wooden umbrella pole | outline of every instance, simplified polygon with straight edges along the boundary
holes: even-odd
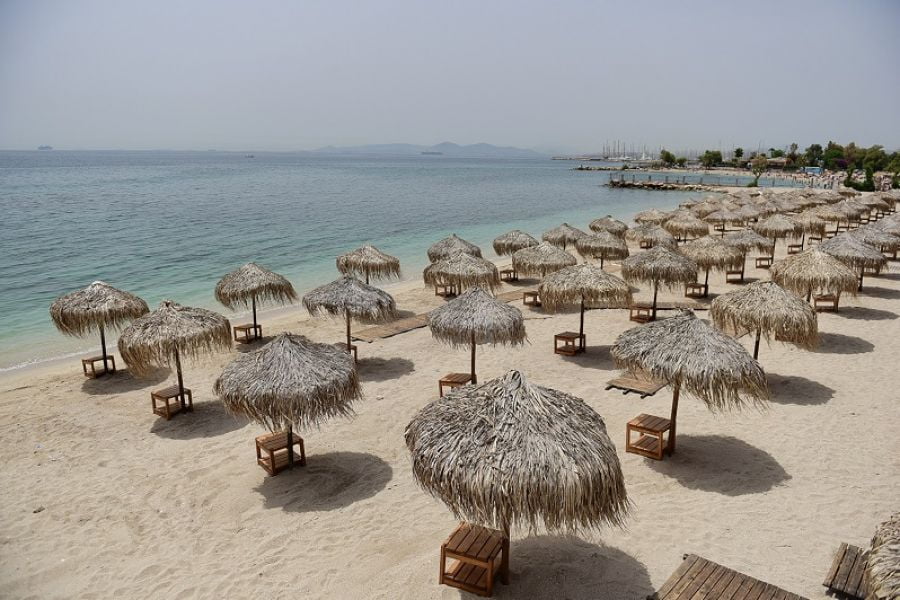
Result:
[[[349,309],[346,309],[346,326],[347,352],[350,353],[351,351],[351,318],[350,314]]]
[[[289,468],[293,468],[294,464],[293,439],[292,427],[292,423],[288,423],[286,430],[286,438],[288,457],[288,462]],[[275,466],[273,463],[272,468],[274,472]]]
[[[475,369],[476,357],[476,350],[475,335],[474,330],[471,334],[471,359],[470,372],[473,384],[477,383],[477,378]]]
[[[777,242],[777,238],[773,238],[773,244],[771,254],[771,258],[774,260],[776,250]]]
[[[366,268],[365,275],[365,283],[368,285],[370,282],[369,277],[370,277],[368,268],[367,270]]]
[[[256,297],[257,295],[253,294],[252,299],[253,327],[254,325],[254,335],[256,335],[257,321]]]
[[[502,553],[500,571],[500,579],[502,584],[507,585],[509,584],[509,560],[510,538],[510,528],[507,520],[502,525],[502,532],[503,538],[501,551]]]
[[[602,271],[604,264],[604,256],[605,255],[601,254],[600,259],[600,265]]]
[[[584,296],[583,293],[581,297],[580,312],[580,325],[579,334],[582,339],[584,336],[584,321],[585,303]]]
[[[706,268],[705,277],[705,282],[704,284],[707,288],[708,290],[708,283],[710,268],[708,267]]]
[[[652,320],[656,321],[657,311],[657,300],[658,284],[655,280],[653,283],[653,291],[652,314]]]
[[[743,282],[744,277],[745,273],[746,257],[746,253],[745,251],[742,255],[741,272],[741,281]]]
[[[758,353],[760,344],[761,334],[761,329],[757,329],[754,347],[754,352],[753,357],[754,359],[758,359]]]
[[[108,371],[107,356],[106,342],[105,337],[105,333],[103,325],[100,325],[99,329],[100,333],[101,346],[102,354],[102,358],[104,367],[104,371]]]
[[[865,267],[861,267],[859,279],[858,291],[862,291],[863,289],[864,268]]]
[[[667,450],[670,455],[674,453],[676,445],[676,424],[678,404],[680,392],[680,384],[676,384],[673,393],[672,405],[670,417],[671,423]]]
[[[801,239],[801,250],[805,249],[804,248],[805,242],[805,230],[802,234]]]
[[[185,398],[183,380],[182,369],[180,359],[180,355],[178,350],[177,341],[174,344],[174,352],[176,367],[179,390],[179,397],[182,409],[185,409]]]

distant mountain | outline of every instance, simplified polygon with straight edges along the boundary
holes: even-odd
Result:
[[[461,145],[450,142],[444,142],[431,146],[398,143],[394,144],[380,144],[342,147],[328,146],[312,151],[319,154],[372,155],[387,155],[400,156],[421,155],[425,153],[461,158],[544,158],[545,155],[531,150],[512,147],[500,147],[485,143],[480,143],[468,145]]]

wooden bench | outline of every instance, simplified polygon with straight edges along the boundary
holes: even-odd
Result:
[[[522,293],[523,305],[529,306],[540,307],[542,304],[539,295],[538,291],[525,291]]]
[[[831,594],[841,594],[847,597],[862,599],[866,597],[867,592],[864,574],[868,558],[868,552],[858,547],[841,542],[832,564],[823,583]]]
[[[651,305],[643,303],[637,303],[629,306],[629,320],[640,323],[646,323],[653,320],[652,309]]]
[[[744,269],[738,270],[726,270],[726,283],[735,284],[740,284],[744,283]]]
[[[803,251],[803,244],[789,244],[787,247],[787,253],[791,255],[799,253]]]
[[[568,331],[554,335],[554,353],[563,355],[574,356],[579,353],[585,352],[586,348],[586,335],[575,332]],[[563,342],[562,346],[558,345],[560,341]]]
[[[351,344],[349,348],[350,348],[349,352],[353,355],[354,363],[358,362],[358,350],[356,344]],[[339,342],[334,345],[347,352],[347,343],[343,342]]]
[[[881,269],[880,267],[866,266],[862,268],[862,274],[865,276],[879,276]]]
[[[685,297],[696,298],[705,298],[708,294],[708,286],[709,285],[697,282],[685,284]]]
[[[449,373],[439,379],[439,396],[444,397],[444,387],[447,387],[451,389],[465,385],[472,382],[472,375],[469,373]]]
[[[649,249],[653,247],[653,243],[651,241],[645,240],[641,240],[639,243],[639,248],[642,249]]]
[[[695,555],[689,554],[683,556],[682,563],[653,597],[659,600],[777,600],[807,600],[800,596]]]
[[[306,466],[304,442],[300,436],[292,433],[289,448],[288,439],[288,432],[281,431],[262,435],[255,438],[257,464],[273,476],[297,463],[301,466]],[[293,450],[293,446],[299,446],[299,457]]]
[[[233,326],[233,338],[235,342],[248,343],[262,338],[262,326],[258,324],[242,324]]]
[[[838,312],[839,308],[839,296],[835,294],[826,294],[814,296],[814,310],[818,312],[829,311]]]
[[[108,374],[114,374],[116,371],[115,360],[113,356],[109,355],[105,357],[101,355],[81,359],[84,375],[89,378],[96,378]],[[95,365],[98,361],[103,363],[103,371],[97,371]],[[111,363],[111,369],[109,364],[107,363]]]
[[[508,565],[509,539],[499,531],[467,523],[461,523],[441,546],[440,561],[439,584],[447,585],[482,596],[489,597],[493,594],[494,579],[499,575],[504,584],[508,583]]]
[[[501,281],[513,282],[518,281],[518,275],[515,269],[508,268],[506,269],[502,269],[499,273]]]
[[[446,298],[455,296],[458,294],[458,290],[454,284],[435,284],[435,295],[440,296]]]
[[[172,416],[182,411],[193,411],[192,396],[192,391],[188,388],[183,388],[183,395],[180,393],[178,385],[173,385],[157,390],[151,392],[151,398],[153,413],[166,419],[170,420]],[[163,403],[161,405],[157,404],[159,402]]]
[[[755,258],[755,264],[756,268],[770,268],[774,259],[770,256],[761,256]]]
[[[622,390],[623,396],[632,393],[639,394],[642,399],[653,395],[667,385],[663,382],[659,382],[643,374],[633,374],[625,372],[607,382],[605,390],[616,389]]]
[[[664,442],[664,434],[671,429],[671,421],[665,418],[646,414],[641,414],[627,423],[626,432],[626,452],[634,453],[657,460],[662,460],[664,455],[668,450],[668,444]],[[632,432],[636,432],[641,434],[637,440],[632,443]]]

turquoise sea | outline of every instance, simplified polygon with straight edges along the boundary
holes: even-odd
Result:
[[[605,188],[607,173],[572,171],[573,161],[470,159],[429,156],[396,158],[325,156],[283,153],[186,152],[2,151],[0,155],[0,206],[3,214],[0,256],[0,370],[94,348],[97,340],[65,338],[54,329],[48,315],[49,304],[58,296],[99,279],[142,296],[153,307],[166,298],[231,314],[213,300],[213,289],[220,276],[248,261],[256,261],[289,277],[300,293],[336,278],[335,256],[369,242],[400,258],[405,277],[418,278],[427,262],[425,250],[431,243],[454,232],[482,247],[486,257],[492,257],[491,239],[514,227],[536,235],[564,221],[584,229],[590,220],[609,213],[626,221],[636,211],[651,207],[670,208],[692,195],[684,192],[646,192]]]

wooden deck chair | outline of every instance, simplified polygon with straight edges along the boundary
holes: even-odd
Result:
[[[700,557],[692,554],[687,554],[679,567],[652,598],[656,600],[698,600],[702,599],[735,600],[751,598],[755,600],[807,600],[800,596]]]

